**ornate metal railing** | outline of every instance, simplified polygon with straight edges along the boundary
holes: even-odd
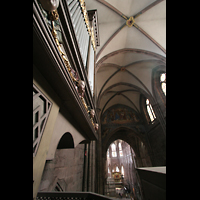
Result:
[[[87,17],[82,11],[82,9],[79,0],[68,0],[67,2],[70,14],[75,32],[81,54],[83,60],[84,66],[86,66],[87,54],[88,50],[89,38],[89,32],[90,30],[88,22],[90,21],[85,21],[85,16]],[[87,25],[88,23],[88,27],[87,29]]]
[[[106,196],[95,193],[89,192],[39,192],[37,195],[36,199],[39,200],[71,200],[113,200],[113,198],[106,197]]]
[[[90,118],[95,131],[98,129],[97,118],[91,114],[91,110],[95,110],[94,105],[92,101],[92,95],[89,91],[89,85],[87,82],[87,76],[84,71],[81,63],[79,58],[75,58],[75,56],[79,57],[79,53],[74,52],[78,54],[73,54],[74,57],[70,60],[68,55],[70,51],[66,52],[65,42],[68,46],[70,43],[76,47],[75,43],[77,41],[84,67],[86,67],[87,56],[88,52],[88,48],[90,36],[94,35],[90,27],[87,13],[84,0],[75,0],[57,1],[60,2],[57,6],[59,8],[52,11],[51,12],[51,8],[45,7],[47,0],[42,0],[34,2],[39,5],[40,9],[46,22],[47,23],[56,44],[58,50],[60,54],[65,65],[66,70],[68,71],[71,78],[82,102]],[[70,31],[76,36],[71,38],[66,39],[66,34]],[[95,46],[94,37],[92,41]],[[50,10],[48,12],[45,8]],[[72,52],[72,46],[70,50]],[[60,20],[60,15],[62,16]]]

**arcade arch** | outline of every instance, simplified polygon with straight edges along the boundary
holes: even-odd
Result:
[[[117,190],[109,191],[110,186],[108,185],[113,182],[116,185],[110,188],[118,188],[117,192],[123,191],[119,188],[128,187],[132,191],[137,189],[139,195],[141,188],[137,186],[139,185],[139,181],[136,170],[136,167],[148,167],[152,166],[151,156],[151,151],[147,141],[146,141],[144,136],[140,133],[130,128],[124,127],[119,127],[114,130],[107,135],[103,140],[102,145],[103,162],[104,170],[104,193],[110,196],[115,196]],[[115,156],[112,156],[112,145],[115,144],[116,152]],[[122,151],[122,156],[120,156],[120,151]]]

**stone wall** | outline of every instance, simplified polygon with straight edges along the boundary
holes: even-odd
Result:
[[[166,137],[164,132],[163,131],[162,127],[159,125],[158,125],[152,129],[147,133],[149,142],[151,147],[152,152],[151,159],[152,157],[153,166],[166,166]]]
[[[45,166],[42,177],[41,183],[39,189],[39,191],[51,191],[55,190],[55,187],[58,182],[59,184],[63,190],[64,191],[82,191],[83,168],[84,160],[84,144],[79,144],[73,149],[58,149],[56,150],[54,159],[49,161],[47,159]]]

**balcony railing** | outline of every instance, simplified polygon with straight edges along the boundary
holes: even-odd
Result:
[[[106,197],[106,196],[95,193],[89,192],[39,192],[37,195],[36,200],[57,200],[55,199],[64,200],[113,200],[113,198]]]
[[[98,121],[97,114],[92,118],[90,114],[92,108],[96,111],[88,79],[87,73],[85,69],[85,63],[87,66],[88,48],[90,43],[93,43],[91,31],[88,31],[88,18],[85,18],[85,12],[84,1],[72,0],[60,0],[58,8],[54,11],[50,12],[46,11],[42,6],[40,1],[35,0],[33,4],[33,9],[34,51],[34,64],[44,76],[61,98],[64,105],[77,122],[79,122],[80,127],[88,138],[93,140],[99,138],[96,132],[96,128]],[[85,84],[85,88],[83,92],[79,91],[80,83],[81,79]]]

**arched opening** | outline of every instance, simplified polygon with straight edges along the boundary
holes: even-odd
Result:
[[[47,160],[45,166],[42,177],[40,185],[39,191],[64,191],[62,192],[69,191],[81,191],[82,189],[82,179],[83,175],[84,159],[85,151],[84,147],[85,145],[82,140],[82,142],[75,146],[74,141],[72,135],[68,132],[67,132],[63,134],[58,143],[54,158],[51,160]]]
[[[66,132],[61,138],[58,144],[57,149],[65,149],[74,148],[74,141],[72,135],[68,132]]]
[[[119,196],[119,192],[122,196],[125,196],[131,193],[131,195],[137,181],[136,172],[135,168],[136,168],[135,156],[136,156],[134,151],[130,145],[126,142],[124,140],[118,139],[117,139],[108,146],[106,157],[107,155],[106,162],[106,172],[107,172],[106,176],[107,182],[105,185],[105,191],[106,195],[111,196]]]
[[[103,156],[105,156],[103,160],[105,168],[104,187],[104,194],[111,197],[115,197],[119,198],[119,192],[124,197],[129,196],[135,199],[142,199],[143,195],[140,182],[139,177],[136,170],[137,167],[148,167],[152,166],[150,149],[142,134],[137,132],[133,129],[125,127],[120,127],[111,132],[106,135],[108,136],[104,139],[103,148]],[[111,148],[114,147],[114,143],[116,148]],[[113,155],[113,151],[115,152]]]

